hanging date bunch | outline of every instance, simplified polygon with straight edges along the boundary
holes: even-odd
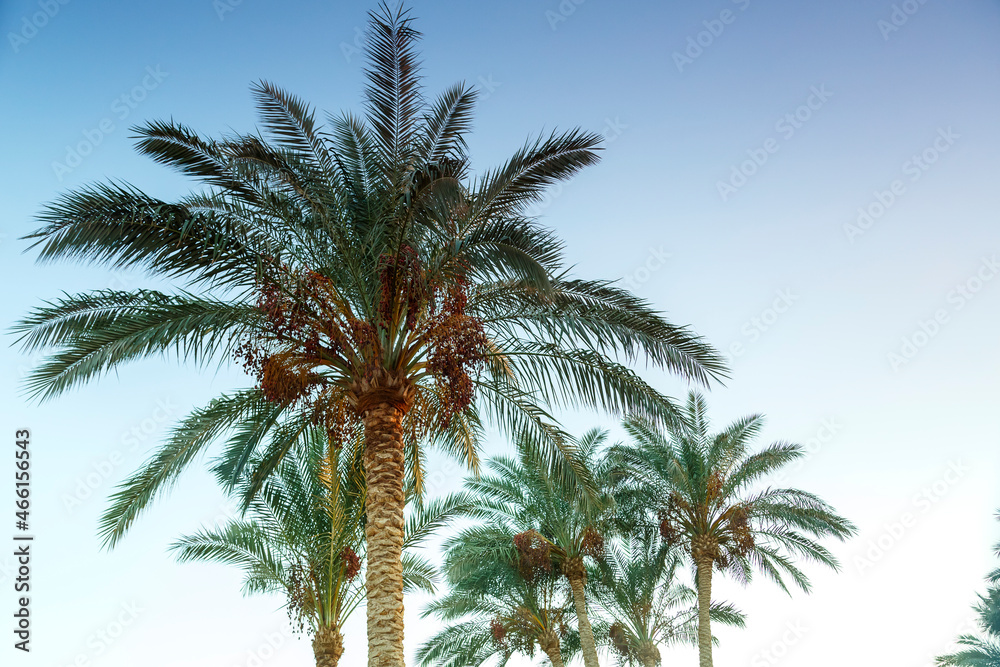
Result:
[[[680,524],[683,520],[684,513],[690,509],[690,505],[677,493],[672,493],[668,500],[666,508],[660,511],[658,518],[660,519],[659,530],[662,539],[670,546],[674,546],[680,541],[681,537]]]
[[[554,572],[551,557],[551,544],[540,534],[533,529],[514,535],[513,542],[518,554],[518,568],[523,578],[527,581],[533,581],[539,574]]]
[[[440,418],[443,426],[447,426],[453,416],[461,412],[472,403],[474,396],[474,386],[472,375],[480,370],[484,364],[488,341],[482,322],[466,312],[468,302],[467,283],[463,277],[458,276],[451,282],[438,302],[430,318],[427,333],[429,348],[428,367],[434,379],[442,407]]]
[[[346,580],[351,581],[358,575],[361,569],[361,559],[353,549],[349,546],[345,546],[340,554],[340,558],[344,566],[344,575]]]
[[[277,275],[261,280],[257,288],[256,308],[261,318],[260,328],[254,330],[235,351],[246,372],[254,377],[265,398],[272,403],[293,406],[301,403],[310,409],[313,423],[324,427],[333,442],[342,443],[350,437],[357,425],[357,418],[343,407],[341,393],[328,370],[351,361],[378,359],[378,339],[371,325],[354,317],[328,278],[315,271],[293,272],[283,264]]]
[[[316,606],[316,574],[308,565],[301,562],[296,562],[289,568],[287,588],[288,598],[287,611],[289,619],[294,631],[301,633],[305,631],[310,619],[314,617]]]
[[[749,525],[749,512],[744,506],[740,505],[731,509],[728,519],[729,523],[729,530],[733,537],[736,547],[736,551],[741,555],[746,555],[754,549],[755,543],[752,532]]]

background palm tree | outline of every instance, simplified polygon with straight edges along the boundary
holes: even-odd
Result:
[[[579,648],[579,635],[568,625],[572,617],[571,595],[564,578],[544,563],[526,563],[511,542],[509,532],[489,527],[473,527],[446,542],[445,570],[450,591],[424,609],[424,617],[432,615],[449,624],[419,648],[416,661],[424,667],[476,667],[495,657],[498,667],[506,664],[516,653],[533,658],[537,647],[546,656],[553,667],[561,667]],[[484,558],[484,547],[489,549],[489,556]]]
[[[575,442],[579,462],[585,466],[599,493],[593,494],[580,485],[567,483],[551,474],[545,463],[532,448],[519,445],[519,458],[497,457],[487,462],[490,473],[467,481],[464,487],[470,498],[469,515],[498,531],[505,531],[521,559],[550,562],[555,572],[565,577],[572,593],[584,662],[587,667],[598,667],[596,645],[588,614],[586,590],[587,578],[587,558],[601,558],[604,548],[604,530],[608,527],[613,503],[604,483],[602,470],[593,471],[598,449],[606,439],[606,432],[594,429]],[[476,555],[470,542],[464,549],[465,557],[488,558],[492,546],[486,545],[486,552]],[[453,566],[460,556],[454,554]]]
[[[980,635],[968,634],[960,636],[957,643],[963,648],[957,652],[941,656],[936,659],[936,664],[945,667],[1000,667],[1000,587],[994,585],[1000,582],[1000,569],[995,569],[987,575],[987,580],[991,585],[985,596],[979,596],[979,601],[975,608]],[[994,553],[1000,557],[1000,542],[994,548]]]
[[[591,577],[594,581],[591,596],[597,603],[604,619],[594,625],[598,636],[617,654],[623,664],[653,667],[661,662],[660,647],[674,643],[697,643],[698,617],[697,592],[676,580],[680,559],[674,549],[662,543],[654,533],[643,535],[637,531],[634,535],[612,543]],[[716,622],[743,627],[745,622],[744,616],[729,604],[712,603],[710,610],[711,618]]]
[[[617,450],[626,480],[620,494],[622,507],[631,508],[637,520],[643,518],[659,531],[664,541],[681,549],[695,568],[699,608],[698,641],[701,667],[712,667],[712,640],[710,616],[712,573],[717,568],[745,583],[751,580],[754,570],[759,570],[787,591],[783,576],[788,576],[805,592],[810,588],[806,575],[792,561],[796,556],[838,569],[837,559],[814,538],[830,536],[843,540],[853,534],[856,528],[817,496],[798,489],[774,488],[755,490],[754,485],[780,467],[804,455],[801,446],[778,442],[752,454],[748,444],[762,429],[763,419],[759,414],[742,418],[715,435],[709,433],[706,402],[700,394],[691,392],[684,410],[668,424],[666,434],[636,418],[625,424],[635,444]]]
[[[977,615],[977,623],[981,632],[979,636],[972,634],[963,635],[957,640],[961,649],[953,653],[937,657],[935,664],[944,667],[1000,667],[1000,588],[991,587],[986,596],[980,596],[979,602],[975,608]]]
[[[289,454],[251,501],[246,517],[181,538],[171,546],[181,561],[219,562],[239,566],[245,573],[244,593],[284,593],[290,619],[296,629],[310,633],[317,667],[335,667],[344,651],[342,624],[365,598],[359,574],[364,570],[364,475],[361,464],[361,440],[338,451],[333,448],[324,430],[313,428],[303,434],[304,446]],[[416,547],[464,507],[464,497],[457,495],[439,499],[417,509],[407,523],[405,547]],[[403,553],[404,585],[410,590],[434,591],[435,567],[411,553]],[[253,481],[245,475],[235,491],[240,496]]]
[[[531,140],[503,165],[471,179],[466,142],[476,93],[467,85],[455,85],[430,104],[422,98],[414,28],[407,12],[382,6],[370,16],[365,116],[336,115],[324,131],[305,102],[264,81],[253,87],[268,140],[256,132],[206,140],[178,122],[151,122],[136,129],[139,151],[200,181],[207,189],[169,203],[117,181],[68,193],[47,207],[33,238],[43,260],[78,259],[120,268],[137,267],[179,286],[176,292],[107,290],[67,296],[36,309],[15,328],[26,351],[54,347],[53,355],[30,375],[27,388],[38,397],[51,397],[136,359],[169,353],[200,362],[241,359],[257,387],[222,397],[192,414],[145,467],[126,481],[102,523],[102,536],[113,545],[152,499],[221,434],[235,431],[224,454],[232,485],[255,460],[247,504],[308,424],[322,425],[339,442],[360,423],[365,433],[367,576],[369,660],[374,667],[403,665],[402,553],[405,461],[409,455],[418,489],[423,451],[417,444],[433,440],[478,470],[477,444],[485,418],[546,455],[561,474],[589,485],[569,443],[541,406],[599,408],[659,419],[670,406],[626,365],[640,358],[702,384],[722,375],[725,365],[714,351],[686,329],[671,325],[647,303],[606,282],[573,279],[563,263],[561,242],[525,214],[547,187],[596,162],[600,136],[575,130]],[[245,419],[261,426],[243,430]]]

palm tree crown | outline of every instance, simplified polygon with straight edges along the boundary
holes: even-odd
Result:
[[[809,581],[793,561],[794,556],[838,568],[836,557],[814,538],[829,536],[844,540],[855,532],[854,526],[818,497],[799,489],[779,488],[754,489],[755,484],[770,473],[803,455],[801,446],[779,442],[752,454],[749,443],[762,430],[763,418],[757,414],[739,420],[717,434],[710,434],[705,399],[692,391],[684,410],[668,424],[666,435],[635,418],[625,425],[636,445],[618,450],[626,481],[621,495],[623,506],[632,508],[635,517],[651,521],[667,544],[680,548],[696,569],[700,604],[699,639],[702,667],[711,667],[710,601],[712,569],[717,569],[749,583],[756,568],[788,591],[783,578],[788,575],[802,590],[809,591]]]

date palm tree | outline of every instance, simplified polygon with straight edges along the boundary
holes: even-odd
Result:
[[[310,424],[321,425],[337,440],[360,423],[365,432],[368,656],[372,667],[403,665],[402,553],[405,464],[409,461],[419,487],[423,443],[436,443],[478,470],[478,440],[485,420],[522,437],[566,477],[589,486],[570,444],[545,411],[552,408],[597,408],[658,419],[670,404],[628,367],[639,359],[704,385],[724,374],[722,358],[688,329],[672,325],[647,303],[607,282],[574,278],[566,267],[558,238],[527,215],[546,188],[597,162],[600,137],[576,129],[530,140],[503,165],[473,178],[466,149],[476,92],[460,83],[429,103],[422,97],[415,31],[408,13],[383,6],[370,15],[364,115],[331,116],[323,129],[308,104],[265,81],[253,86],[265,131],[206,140],[179,122],[150,122],[136,129],[139,152],[198,180],[205,189],[169,202],[117,181],[66,193],[41,213],[42,227],[31,235],[42,261],[74,259],[117,268],[139,268],[176,286],[175,290],[106,290],[63,296],[32,311],[15,329],[25,350],[55,350],[29,377],[26,388],[37,397],[50,398],[140,358],[169,354],[200,363],[239,359],[256,382],[252,389],[225,395],[186,418],[152,460],[123,484],[101,526],[106,543],[114,546],[138,515],[202,450],[232,431],[224,455],[233,485],[261,448],[245,504],[295,443],[294,434]]]
[[[963,635],[957,640],[961,649],[953,653],[937,657],[934,664],[944,667],[1000,667],[1000,588],[991,587],[985,596],[981,596],[975,609],[980,633]]]
[[[936,658],[936,664],[942,667],[1000,667],[1000,587],[995,585],[1000,582],[1000,569],[995,569],[987,575],[987,580],[991,585],[985,596],[979,596],[979,602],[975,608],[979,633],[962,635],[958,640],[958,645],[962,647],[959,651]],[[994,553],[1000,557],[1000,542],[994,548]]]
[[[307,631],[311,637],[317,667],[336,667],[344,650],[342,627],[345,620],[365,600],[360,575],[364,569],[364,480],[360,439],[337,452],[323,429],[312,428],[302,433],[303,447],[292,451],[254,496],[245,517],[180,538],[171,547],[181,561],[219,562],[239,567],[245,572],[244,593],[284,593],[290,620],[299,631]],[[407,522],[404,548],[415,547],[464,508],[463,496],[454,495],[419,506]],[[406,551],[403,555],[404,588],[433,593],[436,570],[430,563]],[[239,498],[254,481],[246,474],[233,491]],[[229,481],[223,473],[221,482]]]
[[[604,532],[608,526],[612,502],[603,485],[598,483],[598,494],[591,494],[578,485],[564,483],[552,475],[533,449],[521,444],[519,458],[495,457],[488,462],[489,474],[466,481],[465,489],[470,498],[469,515],[506,534],[522,558],[543,560],[553,566],[555,572],[565,577],[572,593],[584,663],[588,667],[599,667],[596,645],[588,614],[586,590],[587,578],[587,560],[603,556]],[[601,481],[601,470],[593,471],[598,450],[607,438],[606,432],[594,429],[575,442],[578,460],[586,466],[595,482]],[[487,558],[490,551],[478,555],[468,545],[464,550],[466,557]]]
[[[654,667],[661,662],[660,647],[676,643],[696,643],[698,618],[697,593],[691,588],[678,582],[677,577],[680,560],[674,549],[660,541],[657,534],[643,535],[638,532],[613,543],[593,573],[592,595],[604,617],[595,624],[595,629],[605,644],[619,656],[622,664]],[[744,616],[729,604],[711,603],[710,614],[713,621],[740,627],[745,625]]]
[[[710,434],[706,402],[700,394],[691,391],[685,409],[669,423],[665,434],[635,418],[625,424],[635,443],[616,452],[631,478],[621,493],[623,507],[643,508],[668,545],[679,547],[694,566],[698,597],[698,641],[701,667],[712,667],[711,600],[713,570],[717,569],[747,584],[758,569],[788,592],[783,578],[787,576],[806,593],[811,588],[806,576],[793,562],[794,556],[839,569],[836,557],[816,540],[828,536],[843,540],[855,533],[855,527],[815,495],[797,489],[781,488],[754,489],[754,485],[773,471],[804,455],[801,446],[779,442],[752,453],[749,442],[760,433],[764,419],[756,414],[738,420],[717,434]]]
[[[571,593],[558,573],[540,563],[526,564],[512,543],[508,531],[483,525],[466,530],[446,543],[445,572],[450,591],[425,609],[423,616],[433,616],[449,624],[419,648],[416,658],[421,667],[478,667],[495,657],[495,665],[502,667],[516,654],[534,658],[536,648],[547,657],[552,667],[562,667],[579,648],[579,635],[570,628],[569,621],[572,616]],[[484,549],[489,549],[489,555],[484,557]]]

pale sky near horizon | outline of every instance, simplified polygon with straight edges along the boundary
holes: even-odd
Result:
[[[462,79],[483,90],[469,149],[478,170],[496,165],[537,132],[580,126],[607,136],[603,160],[554,192],[535,210],[566,242],[566,258],[583,277],[618,278],[731,356],[733,379],[708,393],[717,425],[756,411],[769,416],[761,445],[783,438],[807,444],[811,454],[781,482],[816,492],[859,526],[856,539],[830,545],[843,565],[840,574],[810,568],[814,592],[787,596],[763,578],[747,588],[719,580],[716,593],[748,613],[747,629],[719,629],[716,665],[841,667],[844,663],[930,665],[965,628],[998,539],[1000,326],[1000,4],[994,0],[875,0],[820,3],[750,0],[691,3],[525,0],[497,3],[414,0],[429,94]],[[173,420],[244,380],[236,370],[203,371],[153,359],[40,406],[24,400],[18,382],[31,363],[6,337],[0,348],[0,478],[7,509],[0,526],[0,599],[3,665],[56,666],[273,667],[310,664],[309,644],[290,634],[280,598],[242,598],[239,573],[223,566],[176,564],[165,549],[177,536],[226,515],[224,500],[202,469],[192,469],[113,552],[101,551],[96,536],[97,519],[113,486],[140,465]],[[174,2],[0,1],[0,80],[3,84],[3,208],[0,219],[1,328],[59,292],[146,285],[143,276],[69,264],[38,266],[20,237],[35,228],[34,214],[62,191],[107,178],[124,179],[164,199],[184,193],[189,183],[134,152],[128,127],[147,120],[175,118],[208,135],[254,127],[249,83],[267,78],[329,112],[360,108],[366,3],[181,0]],[[14,606],[11,553],[13,432],[22,427],[33,431],[33,652],[14,652],[9,628]],[[436,629],[418,616],[423,600],[407,599],[407,654]],[[349,621],[344,665],[362,664],[365,649],[363,611]],[[459,488],[459,468],[435,456],[436,492]],[[570,413],[564,423],[575,433],[599,425],[617,431],[613,419]],[[647,372],[654,386],[682,398],[684,382]],[[664,650],[664,663],[695,665],[693,648]],[[502,439],[490,438],[486,453],[510,451]]]

